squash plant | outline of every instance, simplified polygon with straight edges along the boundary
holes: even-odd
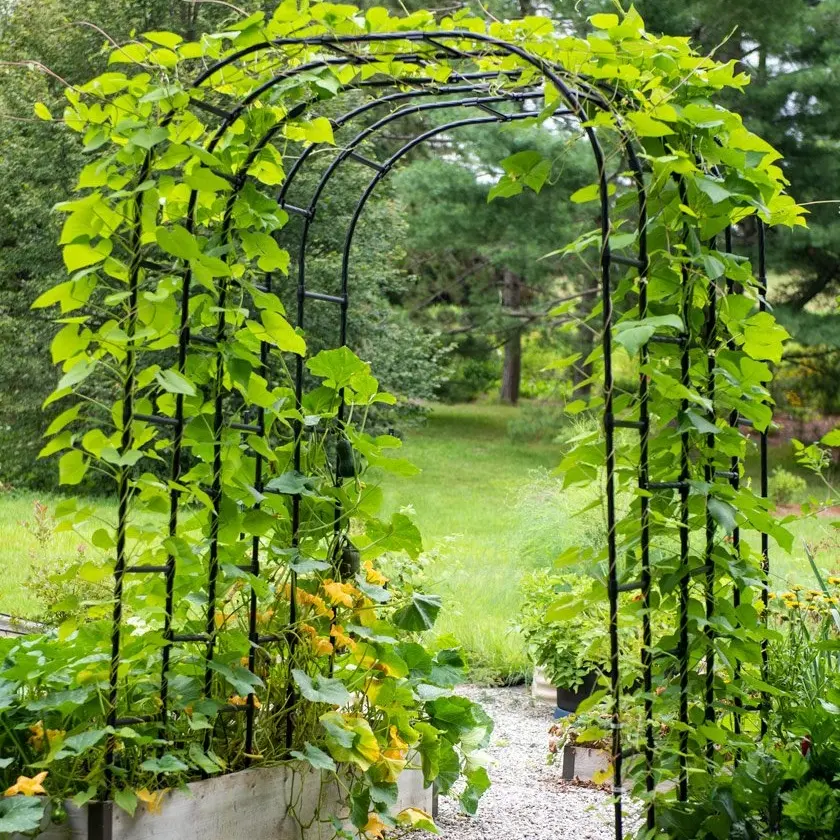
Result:
[[[381,8],[286,0],[273,12],[237,18],[224,31],[189,43],[175,33],[150,32],[112,50],[110,71],[67,94],[64,123],[80,133],[91,160],[79,175],[78,196],[58,206],[67,218],[61,236],[69,278],[34,303],[61,309],[53,353],[64,374],[49,401],[67,405],[51,426],[43,455],[59,454],[60,481],[73,488],[93,469],[114,479],[119,515],[91,535],[107,563],[82,565],[80,576],[114,578],[114,602],[89,605],[92,620],[13,645],[3,683],[3,763],[11,785],[4,812],[33,812],[19,771],[49,774],[42,783],[52,796],[112,797],[126,809],[185,778],[294,756],[324,770],[350,767],[355,831],[378,836],[407,750],[419,751],[427,778],[447,789],[462,771],[469,782],[462,799],[471,809],[488,779],[472,753],[486,740],[490,724],[475,706],[449,692],[462,663],[454,651],[427,652],[417,641],[440,607],[435,599],[386,587],[374,562],[383,551],[418,551],[418,534],[405,515],[377,519],[377,492],[366,482],[367,469],[408,469],[387,454],[399,441],[365,431],[370,407],[388,401],[366,363],[343,346],[310,356],[299,323],[307,296],[304,253],[298,255],[297,318],[290,321],[282,303],[291,259],[276,237],[293,212],[311,222],[314,212],[276,199],[291,174],[288,158],[331,149],[341,126],[322,105],[352,90],[377,101],[380,89],[443,96],[448,80],[498,96],[501,112],[483,103],[481,122],[540,123],[558,114],[576,120],[593,150],[597,181],[569,198],[599,204],[601,227],[562,250],[566,257],[594,253],[602,285],[601,346],[587,361],[605,390],[588,405],[605,413],[604,430],[580,438],[561,466],[567,486],[605,480],[607,548],[565,552],[561,564],[606,560],[616,829],[620,836],[625,755],[653,832],[658,781],[676,778],[679,799],[690,797],[689,775],[712,772],[745,738],[772,688],[764,676],[767,536],[760,555],[745,540],[751,529],[788,545],[791,535],[770,517],[768,501],[741,478],[749,424],[762,435],[773,413],[767,384],[786,335],[767,309],[765,267],[731,251],[728,232],[804,223],[803,212],[787,194],[778,154],[714,99],[748,82],[735,66],[695,54],[686,39],[651,36],[635,9],[593,16],[587,37],[572,37],[544,17],[487,22],[464,10],[437,21],[427,10],[396,18]],[[645,728],[642,744],[621,743],[621,697],[635,683],[621,679],[618,612],[641,627]],[[533,153],[507,160],[493,197],[541,189],[552,167]],[[630,395],[615,388],[613,353],[626,351],[639,367],[639,391]],[[83,500],[69,500],[59,510],[64,528],[79,527],[93,515]],[[520,94],[537,100],[540,109],[503,111]],[[654,744],[654,725],[661,716],[671,721],[668,737]],[[627,515],[616,517],[616,494],[630,501]],[[639,433],[632,441],[613,433],[623,426]],[[346,315],[352,296],[336,296]]]

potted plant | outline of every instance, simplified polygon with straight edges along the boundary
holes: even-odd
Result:
[[[518,628],[525,638],[532,661],[554,688],[557,707],[563,713],[574,712],[582,700],[591,695],[608,654],[608,641],[603,631],[606,621],[606,607],[603,600],[589,597],[595,581],[591,577],[571,573],[559,575],[547,570],[538,570],[526,576],[522,583],[523,599],[521,618]],[[549,608],[558,601],[558,596],[576,607],[573,615],[550,618]],[[580,602],[585,602],[585,606],[579,610]]]

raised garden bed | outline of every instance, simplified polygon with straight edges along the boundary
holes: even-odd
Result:
[[[335,819],[346,820],[347,810],[344,792],[333,774],[319,772],[304,764],[252,769],[189,784],[185,789],[166,794],[157,809],[139,808],[134,817],[108,803],[77,808],[70,804],[65,824],[46,826],[36,840],[232,840],[237,837],[259,840],[331,840],[336,833]],[[431,815],[435,809],[435,795],[432,788],[424,788],[422,774],[418,769],[407,769],[399,777],[395,814],[407,808],[417,808]],[[112,832],[100,833],[99,810],[111,811]],[[22,835],[12,835],[12,840],[28,840]]]

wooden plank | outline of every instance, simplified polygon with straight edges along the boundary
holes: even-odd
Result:
[[[189,784],[186,791],[171,792],[163,801],[160,813],[152,814],[141,805],[134,818],[117,808],[114,809],[113,840],[332,840],[335,835],[334,817],[345,822],[348,811],[341,801],[347,793],[332,774],[323,774],[305,765],[295,764],[270,768],[256,768]],[[413,806],[432,814],[434,807],[432,788],[424,788],[420,769],[410,768],[401,774],[398,785],[398,810]],[[69,805],[66,825],[49,827],[37,840],[88,840],[87,811]]]
[[[22,619],[17,618],[11,615],[0,613],[0,636],[10,637],[26,635],[40,632],[45,629],[44,625]]]

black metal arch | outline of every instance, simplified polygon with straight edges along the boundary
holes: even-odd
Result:
[[[653,715],[650,536],[650,491],[679,489],[683,522],[688,522],[688,457],[685,437],[679,482],[649,481],[649,400],[647,375],[639,375],[638,420],[618,419],[614,414],[612,267],[618,266],[638,272],[639,318],[648,316],[647,202],[644,170],[631,138],[607,98],[594,83],[570,73],[515,45],[480,33],[436,31],[278,39],[244,48],[205,70],[193,83],[191,105],[221,120],[206,147],[212,153],[239,116],[281,84],[316,69],[375,64],[385,59],[420,70],[442,60],[466,64],[467,70],[452,72],[452,83],[441,84],[430,77],[406,75],[395,79],[356,81],[341,87],[337,95],[374,89],[393,90],[332,120],[335,128],[347,125],[377,109],[420,97],[433,100],[400,108],[363,127],[329,164],[306,207],[288,204],[288,191],[316,147],[308,146],[294,162],[278,195],[279,206],[304,218],[297,259],[297,326],[303,326],[307,299],[340,305],[340,346],[347,341],[350,258],[356,226],[374,189],[406,154],[434,136],[460,127],[518,121],[534,114],[497,111],[494,104],[523,102],[543,96],[541,85],[550,81],[564,102],[555,115],[576,119],[591,148],[599,191],[601,245],[599,259],[603,323],[604,409],[610,661],[614,815],[615,838],[623,838],[624,757],[620,700],[622,692],[618,622],[621,593],[639,591],[642,599],[642,667],[644,683],[646,818],[649,828],[654,828],[655,751]],[[232,430],[268,438],[265,409],[258,409],[256,423],[233,422],[225,411],[223,347],[227,332],[225,306],[233,281],[221,277],[218,286],[219,318],[213,338],[191,334],[189,316],[192,269],[183,270],[177,369],[183,374],[192,347],[215,356],[212,433],[215,446],[208,558],[206,622],[202,633],[178,633],[173,625],[176,557],[171,551],[162,566],[130,566],[126,548],[126,529],[132,485],[127,471],[121,476],[108,718],[110,726],[146,723],[168,728],[171,655],[176,644],[203,645],[205,696],[212,697],[222,505],[222,440]],[[166,594],[159,714],[121,717],[118,676],[121,651],[122,599],[126,574],[164,574]],[[319,201],[333,174],[350,159],[375,171],[358,201],[345,233],[339,295],[316,291],[306,287],[306,249]],[[631,584],[619,582],[616,529],[616,462],[614,429],[631,428],[639,432],[640,544],[641,579]],[[611,212],[604,153],[585,108],[610,112],[619,128],[620,142],[638,199],[636,256],[630,257],[610,252]],[[280,70],[230,107],[205,98],[205,84],[226,67],[269,50],[290,62],[294,48],[326,50],[333,54]],[[184,396],[177,395],[173,418],[135,413],[135,352],[129,342],[123,405],[123,449],[130,450],[136,422],[155,423],[172,427],[169,537],[178,535],[185,422]],[[421,132],[380,163],[359,153],[357,148],[395,120],[445,109],[478,109],[483,115],[460,118]],[[257,158],[288,121],[303,116],[320,100],[315,96],[296,104],[254,144],[247,158],[232,180],[220,231],[223,245],[229,241],[235,202]],[[249,669],[254,673],[258,648],[277,642],[287,644],[291,659],[296,637],[260,636],[257,620],[257,593],[251,587],[249,621]],[[138,255],[130,267],[128,336],[135,335],[141,267],[139,226],[132,237],[132,250]],[[245,712],[244,754],[251,755],[254,744],[255,696],[250,694],[244,707],[223,707],[225,713]],[[536,74],[523,80],[524,70],[471,70],[477,59],[516,58]],[[688,643],[680,646],[680,721],[688,723]],[[681,638],[687,633],[688,537],[684,527],[680,556],[685,570],[681,586]],[[688,336],[658,335],[651,341],[681,345],[683,379],[688,379]],[[292,493],[292,548],[298,548],[302,497]],[[263,547],[255,535],[245,570],[259,577]],[[299,410],[303,399],[304,359],[298,355],[295,365],[295,398]],[[197,189],[190,191],[186,229],[196,232]],[[265,491],[263,455],[255,453],[255,489]],[[302,426],[294,429],[294,469],[301,469]],[[291,747],[294,723],[291,679],[285,739]],[[269,344],[263,340],[260,351],[261,374],[270,377]],[[291,570],[290,624],[296,623],[296,573]],[[686,799],[686,751],[680,759],[679,797]],[[353,52],[374,45],[395,45],[394,52]],[[155,150],[147,152],[142,177],[151,172]],[[766,442],[764,438],[762,490],[766,493]],[[641,349],[642,368],[649,362],[650,344]],[[272,290],[273,278],[269,272],[260,290]],[[762,237],[759,275],[765,278]],[[474,44],[469,50],[450,45],[451,41]],[[106,759],[110,768],[114,759],[113,739]],[[405,44],[424,48],[401,52]]]

